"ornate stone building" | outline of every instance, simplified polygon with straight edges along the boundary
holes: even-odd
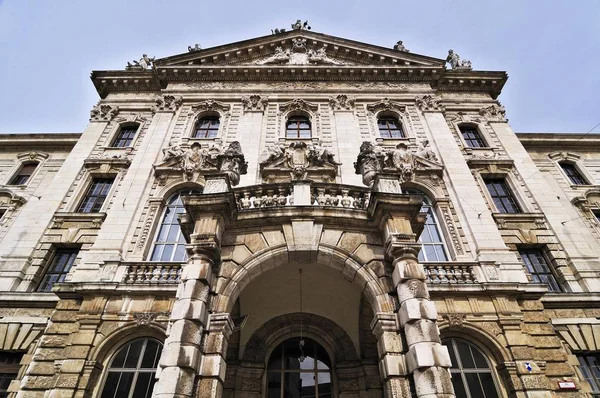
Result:
[[[313,32],[299,21],[289,31],[207,49],[189,46],[189,52],[155,60],[147,56],[119,71],[93,71],[91,78],[101,98],[82,134],[13,134],[0,137],[0,397],[325,397],[348,398],[403,397],[581,397],[600,391],[597,361],[600,357],[600,260],[600,138],[595,135],[513,133],[497,98],[508,76],[503,72],[478,71],[451,50],[446,60],[410,53],[400,41],[393,50]]]

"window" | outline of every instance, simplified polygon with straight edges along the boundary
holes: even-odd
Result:
[[[178,215],[185,212],[182,200],[182,194],[198,194],[201,192],[193,189],[188,191],[178,193],[171,197],[167,203],[163,218],[155,240],[151,256],[150,261],[179,262],[183,262],[187,261],[187,254],[185,250],[185,246],[186,242],[181,230],[178,219]]]
[[[115,139],[112,144],[112,147],[119,148],[130,147],[140,125],[131,125],[129,126],[125,126],[121,127]]]
[[[217,137],[220,124],[220,120],[218,116],[207,116],[205,117],[199,118],[195,126],[194,138],[215,138]]]
[[[593,210],[592,212],[597,222],[600,224],[600,209],[596,210]],[[1,218],[1,212],[0,214],[0,220]]]
[[[496,208],[499,213],[521,213],[521,210],[506,183],[505,179],[486,179],[485,182],[487,188],[491,196]]]
[[[0,209],[0,225],[1,223],[3,218],[6,212],[6,209]]]
[[[22,185],[26,184],[37,167],[39,163],[28,163],[21,166],[18,173],[14,176],[9,185]]]
[[[8,397],[8,391],[7,391],[12,380],[16,379],[19,369],[19,364],[22,358],[22,353],[6,352],[0,352],[0,398],[4,398]]]
[[[397,118],[389,116],[384,116],[386,117],[381,117],[377,120],[380,137],[385,138],[404,138],[405,136],[400,123]]]
[[[290,116],[287,121],[286,130],[286,138],[312,138],[311,124],[309,120],[306,116],[299,115],[297,116]]]
[[[405,192],[409,194],[415,194],[424,196],[422,207],[420,211],[427,214],[425,225],[422,233],[419,238],[419,243],[422,243],[422,249],[419,253],[418,260],[424,262],[435,262],[448,261],[448,257],[446,253],[445,245],[432,206],[431,200],[421,191],[414,189],[406,189]]]
[[[269,359],[267,380],[268,384],[267,398],[307,397],[332,398],[331,362],[327,353],[319,344],[308,338],[301,339],[297,337],[287,340],[278,346],[272,353]],[[302,340],[304,345],[300,346]]]
[[[452,364],[451,371],[453,387],[457,398],[498,398],[499,395],[492,368],[488,359],[478,348],[470,343],[463,340],[452,338],[452,339],[443,339],[442,344],[448,348]]]
[[[38,291],[46,292],[50,292],[54,284],[63,282],[74,263],[78,253],[78,249],[58,249],[54,255],[51,263],[46,272],[38,289]]]
[[[483,148],[488,146],[484,142],[475,126],[467,125],[460,125],[459,128],[463,138],[468,148]]]
[[[146,338],[134,340],[120,349],[111,360],[104,383],[101,395],[101,398],[151,398],[155,381],[155,374],[158,362],[162,351],[163,345],[157,340]]]
[[[579,363],[579,369],[584,378],[589,384],[593,393],[600,393],[600,356],[596,353],[590,353],[588,354],[578,354],[577,356]]]
[[[588,185],[587,181],[581,174],[573,164],[564,162],[561,162],[560,165],[563,170],[573,185]]]
[[[101,209],[114,181],[114,178],[94,178],[83,199],[77,211],[84,213],[90,213],[99,212]]]
[[[547,284],[550,292],[560,292],[562,291],[551,270],[546,259],[541,250],[535,249],[530,249],[526,250],[520,250],[519,253],[525,266],[531,277],[533,282]]]

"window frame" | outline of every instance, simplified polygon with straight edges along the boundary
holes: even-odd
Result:
[[[97,384],[95,391],[97,393],[93,396],[101,397],[106,387],[107,380],[112,369],[121,369],[131,373],[133,368],[110,368],[116,356],[124,349],[139,340],[144,340],[143,349],[140,356],[137,361],[132,382],[127,397],[131,396],[134,391],[135,381],[136,383],[140,372],[139,367],[144,356],[148,341],[152,340],[158,343],[160,347],[160,353],[157,352],[156,363],[156,367],[152,368],[141,368],[143,369],[141,373],[153,373],[149,370],[144,369],[152,369],[155,376],[159,366],[159,362],[164,350],[164,341],[154,336],[154,332],[147,335],[140,335],[133,338],[129,338],[119,344],[115,344],[115,348],[106,356],[105,366],[102,372],[101,382]],[[149,380],[155,380],[154,376]],[[153,389],[156,384],[154,381]]]
[[[519,258],[528,276],[531,276],[531,282],[547,285],[549,293],[562,293],[567,291],[567,288],[559,282],[554,269],[544,250],[540,248],[522,247],[518,249]],[[547,271],[543,272],[536,271],[536,264],[531,263],[530,255],[534,255],[542,259],[541,265],[546,267]],[[548,274],[555,286],[550,283],[544,281],[540,276],[543,276]]]
[[[486,138],[482,133],[481,130],[477,124],[465,122],[456,124],[456,126],[465,148],[474,149],[476,150],[481,149],[489,149],[491,148]],[[476,136],[475,138],[465,138],[465,133],[463,132],[463,128],[470,128],[475,132]],[[481,146],[473,146],[469,143],[474,140],[481,143]]]
[[[493,381],[497,397],[499,398],[505,396],[500,379],[496,371],[496,365],[487,350],[483,349],[478,345],[473,343],[470,338],[468,339],[452,335],[441,339],[442,344],[448,349],[451,359],[454,358],[457,363],[450,367],[449,370],[453,379],[454,379],[454,375],[459,375],[464,385],[468,386],[470,391],[465,391],[468,397],[477,398],[471,395],[470,388],[466,378],[466,374],[470,374],[489,373]],[[470,349],[474,349],[483,357],[487,364],[488,368],[465,368],[463,365],[463,360],[456,345],[457,341],[468,345]],[[472,358],[474,363],[476,361]]]
[[[75,203],[76,203],[74,210],[75,213],[86,214],[95,214],[104,212],[107,208],[115,188],[118,184],[118,175],[98,175],[92,174],[85,185],[85,189],[82,189],[80,194]],[[112,179],[111,187],[110,187],[105,196],[100,207],[97,212],[89,211],[85,212],[80,210],[89,193],[93,186],[95,180],[108,180]]]
[[[190,137],[191,139],[206,140],[214,140],[221,137],[221,134],[223,126],[223,117],[220,113],[216,112],[202,112],[195,117]],[[197,136],[198,130],[198,126],[203,119],[214,120],[215,118],[218,122],[218,125],[216,129],[210,129],[210,124],[206,130],[205,137]],[[206,136],[210,131],[215,131],[215,136]]]
[[[587,186],[591,185],[587,177],[581,171],[579,167],[576,162],[565,160],[557,162],[564,176],[571,186]],[[567,170],[567,167],[571,171],[573,175]]]
[[[378,137],[385,140],[400,140],[408,138],[404,124],[399,116],[391,113],[380,112],[376,117],[376,122]],[[396,137],[392,136],[391,131],[389,127],[389,123],[386,123],[387,130],[383,130],[388,132],[390,136],[383,136],[380,124],[381,120],[394,120],[397,124],[397,129],[395,129],[399,131],[400,136]]]
[[[582,359],[586,359],[590,357],[596,357],[596,358],[600,364],[600,351],[587,351],[585,352],[577,352],[573,353],[576,357],[579,363],[577,370],[580,376],[580,380],[587,382],[590,387],[589,393],[594,394],[600,394],[600,377],[595,377],[594,372],[591,367],[586,360],[586,373],[582,369]],[[594,381],[595,387],[590,383],[590,379]],[[586,374],[591,376],[586,378]]]
[[[81,249],[72,247],[61,247],[59,248],[54,248],[52,254],[46,264],[41,275],[40,280],[36,288],[36,292],[48,293],[52,292],[54,284],[64,282],[71,269],[77,265],[77,260]],[[61,255],[63,254],[68,256],[68,257],[60,272],[54,272],[53,267],[55,267],[55,262],[59,261]],[[58,281],[49,282],[48,276],[58,275]],[[66,264],[69,266],[65,269]],[[47,288],[49,284],[49,290]]]
[[[303,113],[291,113],[286,116],[284,124],[284,138],[291,141],[296,140],[311,140],[314,138],[316,138],[314,132],[314,124],[311,116],[307,114],[302,112]],[[298,119],[302,118],[306,120],[309,126],[309,129],[302,129],[299,124],[296,130],[289,130],[290,119],[294,118]],[[287,135],[289,131],[297,131],[297,136],[293,137]],[[300,134],[303,131],[307,131],[310,133],[308,137],[301,137]]]
[[[201,194],[203,190],[203,187],[200,186],[194,187],[183,188],[170,193],[167,198],[163,203],[160,209],[160,216],[159,221],[154,223],[153,239],[152,239],[147,247],[147,252],[145,256],[146,261],[160,263],[184,263],[188,261],[187,252],[185,253],[185,257],[183,261],[163,260],[152,260],[157,242],[157,240],[161,232],[161,228],[167,215],[166,213],[169,207],[169,202],[177,195],[183,196],[188,195],[194,192]],[[175,247],[170,256],[171,260],[176,253],[176,247],[180,245],[184,246],[188,243],[182,243],[178,241],[174,244]],[[172,241],[162,241],[158,243],[164,246],[170,243]],[[179,225],[179,231],[177,235],[177,240],[182,234],[181,228]],[[174,220],[179,213],[175,212],[172,218]],[[172,222],[168,225],[174,225]],[[177,208],[177,204],[173,207]],[[162,255],[162,250],[160,254]]]
[[[118,125],[116,131],[113,135],[109,146],[107,146],[107,149],[120,149],[133,148],[138,137],[143,123],[127,122],[126,123],[122,123]],[[115,143],[121,138],[119,138],[124,129],[130,128],[135,127],[135,131],[129,145],[116,146]]]
[[[482,178],[484,187],[488,198],[490,203],[490,207],[495,210],[493,213],[508,214],[518,214],[527,213],[526,209],[509,180],[508,176],[503,176],[483,175]],[[488,184],[488,183],[492,181],[502,181],[506,191],[509,195],[503,197],[512,199],[512,200],[517,211],[503,211],[496,205],[495,197],[490,190]],[[504,209],[505,207],[503,203]]]
[[[10,388],[10,382],[15,380],[19,377],[20,365],[22,358],[25,353],[21,352],[1,351],[0,354],[0,386],[1,386],[3,379],[10,379],[9,386]],[[0,389],[0,394],[7,394],[1,396],[8,396],[8,392],[9,391]],[[7,361],[3,361],[3,359],[12,359],[19,359],[15,361],[14,360],[9,363]],[[9,376],[14,376],[12,378]]]

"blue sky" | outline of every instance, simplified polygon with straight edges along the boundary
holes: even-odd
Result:
[[[598,94],[600,87],[600,2],[596,0],[559,1],[543,0],[523,0],[485,1],[480,0],[378,1],[242,1],[154,1],[150,0],[120,1],[105,0],[98,2],[67,0],[48,1],[0,0],[0,132],[80,132],[87,126],[90,109],[99,99],[88,76],[92,70],[122,69],[126,63],[147,53],[151,56],[163,57],[187,51],[188,44],[199,43],[205,48],[269,34],[272,27],[287,27],[298,18],[308,19],[315,31],[373,44],[390,47],[400,39],[414,53],[444,58],[449,47],[472,62],[475,70],[507,70],[509,79],[500,99],[507,109],[507,115],[514,130],[520,132],[587,132],[600,121]]]

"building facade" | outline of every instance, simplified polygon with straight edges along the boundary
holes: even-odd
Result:
[[[515,134],[496,99],[508,78],[505,72],[478,71],[451,50],[446,60],[410,53],[401,42],[390,49],[313,32],[298,23],[289,31],[207,49],[192,47],[185,53],[157,60],[146,56],[120,71],[93,71],[91,78],[102,100],[91,111],[90,123],[82,134],[0,134],[0,397],[325,397],[348,398],[395,397],[581,397],[600,392],[600,296],[600,137],[582,134]]]

